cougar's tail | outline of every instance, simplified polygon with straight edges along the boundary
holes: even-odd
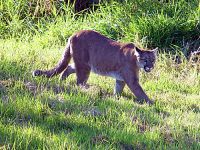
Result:
[[[68,65],[71,58],[70,49],[70,39],[69,39],[66,47],[64,53],[63,52],[62,58],[55,67],[49,70],[36,70],[33,72],[33,76],[46,76],[48,78],[52,77],[59,74],[65,69],[66,69]]]

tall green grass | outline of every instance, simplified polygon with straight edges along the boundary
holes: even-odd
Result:
[[[51,6],[52,10],[50,14],[46,14],[44,4],[40,6],[38,11],[45,11],[39,15],[41,16],[35,16],[31,9],[35,10],[36,6],[25,0],[21,0],[17,2],[10,0],[6,1],[1,1],[1,5],[0,9],[1,13],[1,22],[0,29],[2,38],[13,37],[21,38],[23,35],[26,40],[27,38],[32,40],[31,36],[36,34],[45,38],[50,38],[55,37],[56,42],[63,42],[69,35],[75,31],[83,29],[95,29],[114,39],[127,41],[128,40],[135,41],[144,46],[153,47],[157,46],[164,48],[175,45],[182,46],[183,39],[185,41],[195,40],[199,37],[200,31],[200,26],[199,22],[200,14],[199,1],[196,0],[189,2],[182,0],[174,0],[169,2],[157,1],[145,1],[147,0],[140,1],[134,0],[119,2],[105,3],[95,11],[88,14],[73,14],[71,5],[66,5],[63,3]],[[143,45],[144,42],[147,45]]]

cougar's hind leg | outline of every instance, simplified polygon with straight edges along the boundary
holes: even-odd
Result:
[[[75,66],[74,64],[70,64],[64,71],[61,75],[60,78],[60,80],[64,80],[71,74],[76,73]]]
[[[85,64],[86,65],[82,64],[78,63],[79,64],[75,64],[76,69],[77,83],[78,86],[82,86],[86,87],[88,85],[86,84],[89,77],[90,71],[91,70],[90,66]]]
[[[114,92],[114,95],[118,95],[117,96],[121,95],[122,92],[125,86],[125,82],[124,81],[116,80]]]
[[[90,72],[91,68],[89,64],[89,55],[88,48],[85,47],[85,41],[83,41],[77,37],[73,37],[72,39],[72,43],[70,48],[73,50],[73,54],[72,55],[75,66],[76,75],[77,79],[77,85],[80,86],[86,87],[87,86],[86,84],[89,77]]]

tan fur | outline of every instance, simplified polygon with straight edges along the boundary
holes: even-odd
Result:
[[[64,79],[73,73],[76,73],[77,79],[77,85],[85,86],[89,76],[90,71],[101,75],[110,76],[116,78],[115,94],[121,94],[125,85],[126,84],[139,100],[144,100],[149,103],[152,103],[141,87],[139,83],[139,69],[142,68],[147,72],[149,72],[153,69],[156,57],[156,50],[151,50],[145,51],[137,47],[132,43],[123,43],[115,41],[104,36],[97,32],[90,30],[83,30],[78,32],[69,38],[68,43],[65,49],[63,56],[61,60],[56,67],[50,70],[45,71],[39,70],[34,71],[33,75],[38,76],[43,75],[47,77],[52,77],[62,72],[61,79]],[[68,64],[72,56],[75,65],[68,65]]]

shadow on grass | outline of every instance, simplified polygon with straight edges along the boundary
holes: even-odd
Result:
[[[0,105],[0,113],[2,117],[2,122],[4,126],[10,126],[10,128],[18,127],[18,131],[14,131],[10,133],[9,129],[4,129],[1,133],[1,143],[8,144],[15,142],[16,143],[22,143],[14,148],[27,148],[25,147],[34,148],[51,147],[55,141],[47,140],[52,138],[52,135],[55,135],[59,137],[65,136],[65,138],[70,138],[72,143],[78,143],[78,145],[84,145],[84,148],[89,148],[101,144],[105,145],[106,144],[119,148],[123,147],[133,149],[144,149],[152,147],[162,147],[163,141],[166,146],[172,145],[176,145],[182,143],[188,139],[188,135],[177,135],[182,136],[182,140],[178,141],[174,140],[172,135],[164,132],[158,137],[162,139],[152,139],[151,136],[146,136],[145,133],[150,131],[150,128],[154,128],[155,126],[159,126],[159,122],[161,121],[155,113],[153,108],[151,109],[143,107],[138,106],[133,104],[129,105],[124,104],[117,101],[107,100],[102,100],[100,99],[95,101],[97,107],[101,107],[103,105],[104,107],[102,111],[104,111],[103,115],[97,116],[85,116],[83,112],[85,109],[91,105],[85,106],[85,104],[76,105],[73,100],[74,97],[72,95],[72,100],[68,100],[57,104],[56,108],[50,108],[48,102],[45,97],[41,97],[41,101],[47,101],[47,103],[43,103],[43,110],[38,113],[31,112],[31,108],[29,114],[21,112],[19,108],[15,108],[13,103],[13,106],[5,105]],[[124,130],[126,121],[120,122],[120,117],[124,112],[128,113],[133,110],[131,114],[134,114],[134,124],[130,126],[138,128],[138,130],[134,132],[129,132]],[[38,132],[30,137],[25,133],[21,133],[21,130],[28,128],[33,128],[42,132],[42,138],[38,138],[39,134]],[[188,146],[194,146],[195,147],[197,143],[195,139],[189,137],[191,143],[193,143]],[[25,139],[29,139],[29,143],[27,144]],[[112,110],[110,115],[108,108]],[[142,124],[136,124],[135,122],[139,122]],[[163,111],[161,107],[159,111]],[[64,112],[67,108],[68,112]]]
[[[158,147],[162,147],[162,144],[166,144],[166,146],[174,145],[174,146],[183,142],[189,138],[190,145],[195,147],[197,143],[195,139],[193,139],[187,135],[184,136],[181,134],[177,136],[182,137],[182,141],[173,140],[173,136],[167,133],[163,133],[158,139],[153,139],[149,136],[145,136],[145,132],[130,132],[123,130],[123,126],[121,126],[121,129],[114,125],[103,125],[97,126],[96,123],[98,124],[101,122],[106,121],[100,117],[97,117],[95,122],[95,119],[90,117],[86,117],[82,120],[77,120],[77,118],[73,118],[73,115],[68,115],[64,116],[61,114],[45,114],[45,117],[32,113],[29,119],[24,120],[20,121],[12,117],[9,124],[6,120],[9,118],[2,120],[4,126],[11,127],[0,131],[1,135],[2,135],[0,139],[1,143],[8,144],[15,142],[18,143],[22,143],[19,145],[15,145],[15,148],[27,148],[25,147],[34,148],[51,147],[55,147],[54,141],[51,139],[53,134],[59,137],[65,136],[65,138],[70,138],[72,143],[77,143],[84,146],[84,148],[89,148],[99,144],[111,144],[115,147],[119,148],[142,149],[149,148],[153,146],[154,148]],[[27,129],[27,127],[32,127],[43,133],[33,132],[36,133],[31,136],[19,130]],[[43,138],[38,138],[39,134],[41,137],[41,133]],[[74,108],[74,112],[79,108]],[[87,123],[90,119],[92,123]],[[30,141],[27,145],[26,140]],[[13,115],[17,114],[15,111]],[[78,113],[74,114],[78,116]],[[117,121],[116,119],[111,121]],[[11,129],[15,127],[15,130]],[[23,115],[28,115],[26,114],[20,114]],[[106,118],[109,120],[111,118]]]
[[[84,111],[91,107],[91,103],[87,104],[83,103],[78,105],[73,100],[77,95],[73,95],[71,100],[63,101],[65,102],[60,103],[56,100],[48,100],[44,96],[40,99],[43,104],[43,110],[38,113],[33,112],[32,113],[33,109],[26,108],[31,112],[29,114],[21,112],[20,108],[16,108],[14,103],[11,105],[1,105],[0,109],[0,113],[3,118],[2,121],[4,125],[8,125],[15,126],[21,130],[25,128],[33,126],[40,130],[44,133],[44,137],[48,137],[53,134],[59,136],[63,134],[69,135],[69,137],[81,144],[86,145],[87,149],[92,145],[101,144],[103,140],[105,142],[108,144],[114,143],[116,147],[120,146],[125,147],[134,147],[134,143],[130,143],[130,141],[126,141],[127,136],[133,139],[135,136],[139,137],[144,138],[141,133],[134,132],[130,133],[122,129],[125,127],[124,123],[119,123],[120,114],[124,111],[129,111],[132,109],[144,112],[144,108],[142,108],[132,105],[127,107],[125,104],[119,103],[119,101],[97,99],[93,99],[96,107],[104,107],[100,110],[102,111],[102,115],[98,116],[85,115]],[[34,147],[34,143],[40,146],[49,142],[43,142],[47,139],[39,140],[37,137],[37,135],[35,135],[29,144]],[[3,137],[11,137],[10,142],[11,144],[15,140],[20,138],[19,134],[14,133],[10,135],[5,131],[7,133],[2,133]],[[50,103],[52,106],[52,101],[58,106],[51,108]],[[115,113],[118,109],[123,111],[119,114]],[[26,144],[26,140],[17,141]],[[111,107],[111,109],[113,114],[111,115],[109,111]],[[148,112],[142,115],[151,114]],[[101,125],[98,128],[96,124]],[[142,132],[145,132],[145,129],[142,129]],[[2,141],[6,141],[3,138]],[[141,145],[145,146],[145,143]],[[28,145],[24,145],[24,147]],[[84,98],[84,92],[83,95]]]
[[[100,127],[102,128],[96,127],[97,126],[90,124],[85,123],[87,122],[79,122],[72,119],[64,118],[63,118],[59,116],[52,116],[38,122],[32,122],[28,125],[32,124],[36,127],[35,128],[42,132],[42,134],[43,138],[38,138],[39,134],[41,137],[41,134],[37,133],[33,134],[30,138],[26,133],[22,132],[13,130],[13,132],[7,131],[7,128],[3,131],[1,131],[1,142],[5,141],[4,145],[5,144],[14,143],[14,141],[17,143],[21,143],[20,145],[16,145],[15,149],[16,148],[26,148],[24,147],[35,148],[49,147],[53,146],[55,141],[52,141],[52,143],[48,142],[51,141],[52,135],[54,135],[60,137],[64,134],[65,138],[70,138],[72,143],[77,143],[78,141],[78,145],[84,145],[84,148],[89,148],[96,145],[101,144],[105,145],[106,144],[111,144],[115,147],[123,146],[124,147],[138,147],[138,145],[131,144],[126,141],[124,137],[128,137],[134,139],[135,136],[138,137],[144,138],[142,134],[138,133],[129,133],[123,130],[123,131],[107,128],[109,127]],[[19,130],[23,130],[23,128],[27,128],[27,126],[22,126],[20,125],[15,123],[15,128],[16,126]],[[153,143],[158,143],[155,141],[153,142],[152,139],[148,139]],[[28,146],[25,140],[29,140]],[[145,145],[146,144],[142,142],[144,147]],[[121,136],[120,138],[117,136]],[[12,125],[11,128],[13,127]]]

